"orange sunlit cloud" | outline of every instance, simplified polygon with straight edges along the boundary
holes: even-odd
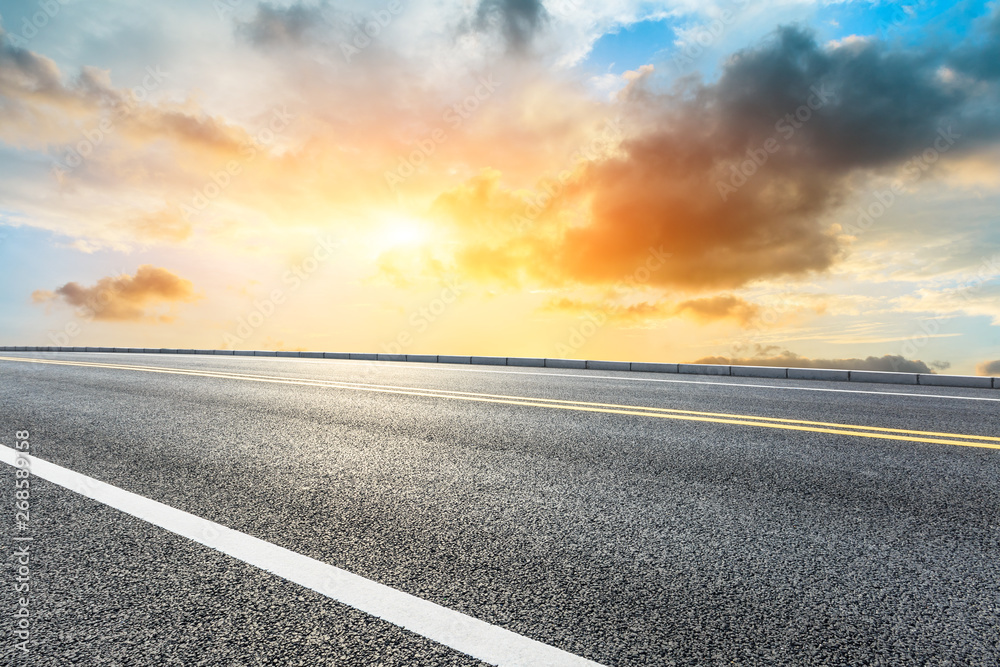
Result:
[[[150,309],[160,305],[195,301],[198,297],[191,282],[180,277],[166,269],[147,265],[139,266],[134,276],[126,274],[100,279],[94,286],[86,287],[72,281],[52,291],[38,290],[32,293],[32,298],[36,303],[61,302],[81,310],[87,316],[98,320],[129,321],[143,320],[153,316]],[[169,321],[165,316],[159,315],[160,320]]]

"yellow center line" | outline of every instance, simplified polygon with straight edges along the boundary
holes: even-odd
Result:
[[[743,425],[785,430],[845,435],[878,439],[897,440],[993,449],[1000,449],[1000,438],[987,436],[899,429],[720,413],[713,413],[649,407],[502,395],[326,380],[291,378],[150,366],[47,360],[18,357],[0,357],[0,360],[42,364],[75,366],[146,372],[329,388],[470,401],[610,414],[616,414],[708,423]]]

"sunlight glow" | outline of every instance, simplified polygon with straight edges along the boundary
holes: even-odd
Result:
[[[426,223],[410,218],[397,217],[389,220],[379,233],[380,246],[389,247],[412,247],[421,245],[428,240],[429,232]]]

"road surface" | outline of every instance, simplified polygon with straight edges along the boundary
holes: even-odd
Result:
[[[6,558],[3,605],[9,619],[1,654],[10,664],[317,665],[476,665],[497,655],[521,655],[525,662],[614,665],[999,665],[1000,654],[1000,391],[598,372],[290,359],[152,355],[3,353],[0,363],[0,444],[15,447],[18,432],[30,432],[30,522],[15,524],[16,477],[10,454],[1,468]],[[29,653],[17,647],[17,555],[30,544]],[[320,571],[358,575],[357,599],[294,580],[303,563]],[[408,631],[369,612],[391,597],[391,619],[416,618]],[[200,525],[194,538],[164,528],[175,520]]]

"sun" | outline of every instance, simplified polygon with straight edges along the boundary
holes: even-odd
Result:
[[[412,247],[421,245],[428,240],[429,231],[426,223],[418,219],[399,217],[387,219],[379,234],[381,245],[392,247]]]

